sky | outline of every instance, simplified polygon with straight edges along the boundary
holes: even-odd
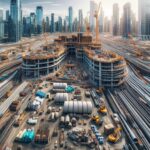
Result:
[[[84,16],[87,16],[87,12],[89,12],[90,4],[90,0],[22,0],[22,3],[23,15],[26,16],[30,14],[30,12],[35,12],[35,10],[36,6],[40,5],[43,6],[44,10],[44,16],[50,16],[51,13],[55,13],[57,17],[59,15],[64,17],[64,16],[68,15],[68,8],[69,6],[73,6],[74,12],[74,16],[77,16],[78,10],[78,9],[82,9],[83,11]],[[112,6],[114,3],[118,3],[119,5],[121,15],[123,11],[123,6],[126,2],[130,2],[132,7],[133,12],[135,12],[137,17],[138,4],[138,0],[100,0],[102,1],[102,5],[104,10],[104,15],[109,17],[110,19],[112,15]],[[0,0],[0,8],[5,9],[3,10],[9,9],[10,5],[10,0]],[[96,2],[101,1],[99,0],[95,0]]]

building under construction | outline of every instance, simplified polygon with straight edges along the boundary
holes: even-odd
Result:
[[[87,34],[79,33],[75,35],[64,36],[60,36],[56,39],[55,40],[53,45],[48,45],[47,50],[39,50],[35,52],[31,52],[23,57],[23,62],[22,67],[24,75],[25,76],[29,78],[37,78],[48,75],[48,74],[56,72],[63,64],[66,57],[71,57],[76,58],[76,60],[82,64],[89,77],[92,84],[99,87],[103,86],[106,87],[116,87],[120,85],[124,82],[125,77],[127,76],[126,63],[123,57],[117,55],[117,54],[107,50],[103,50],[101,47],[101,43],[95,41],[90,34]]]
[[[31,77],[33,78],[42,76],[47,75],[56,71],[60,68],[61,64],[63,64],[64,61],[67,56],[75,58],[77,62],[80,62],[86,72],[89,76],[89,78],[92,84],[98,87],[117,87],[121,85],[124,81],[127,74],[126,63],[123,57],[119,56],[116,54],[112,52],[107,50],[103,50],[101,46],[99,28],[99,12],[101,4],[100,2],[98,9],[95,13],[94,16],[96,20],[95,39],[90,33],[90,28],[88,22],[86,22],[86,32],[84,33],[80,33],[61,36],[54,40],[54,43],[55,47],[53,47],[49,46],[47,40],[46,41],[46,48],[44,45],[43,51],[41,51],[34,53],[30,53],[30,54],[23,57],[23,64],[22,66],[24,74],[27,77]]]
[[[23,58],[22,68],[24,76],[27,78],[32,78],[30,79],[37,78],[41,78],[39,77],[45,76],[51,73],[53,73],[59,69],[63,63],[63,62],[67,55],[67,52],[64,46],[50,45],[49,44],[48,50],[38,50],[33,52],[29,52],[29,53],[24,55]]]

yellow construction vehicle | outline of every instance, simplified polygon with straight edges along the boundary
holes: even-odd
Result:
[[[99,112],[105,114],[107,113],[107,109],[105,105],[101,105],[98,111]]]
[[[98,115],[93,115],[92,117],[92,121],[95,121],[100,118]]]
[[[100,116],[96,115],[93,115],[91,119],[92,122],[97,125],[102,125],[103,121],[101,117],[100,119]]]
[[[115,129],[114,133],[110,134],[108,137],[108,141],[112,143],[116,143],[121,137],[121,132],[119,131],[123,130],[119,127]]]

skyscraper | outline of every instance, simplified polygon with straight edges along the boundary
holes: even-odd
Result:
[[[105,16],[104,21],[104,32],[110,32],[110,21],[107,16],[106,18]]]
[[[95,25],[95,20],[94,16],[95,12],[97,9],[97,4],[95,0],[91,0],[90,3],[90,25],[91,31],[94,31]]]
[[[123,22],[123,37],[129,38],[128,37],[128,35],[131,34],[131,4],[130,3],[126,3],[124,6],[123,19],[124,19]]]
[[[78,32],[78,31],[79,27],[78,29],[79,25],[78,27],[78,21],[76,17],[73,22],[72,31],[74,32]]]
[[[112,24],[113,35],[115,36],[118,35],[119,31],[119,8],[117,3],[116,2],[113,6],[113,11]]]
[[[42,33],[42,29],[43,15],[43,7],[41,6],[37,6],[36,11],[36,16],[37,30],[37,34],[41,34]]]
[[[137,29],[138,26],[138,23],[137,23],[135,14],[132,12],[131,13],[131,29],[132,35],[137,36],[138,27]]]
[[[8,24],[10,15],[9,14],[9,10],[6,10],[6,20],[4,22],[4,31],[6,38],[8,35]]]
[[[68,32],[68,17],[67,15],[64,19],[64,32]]]
[[[16,42],[20,40],[22,35],[22,15],[21,4],[21,0],[11,0],[10,7],[10,14],[9,27],[10,31],[9,29],[9,40],[12,42]]]
[[[46,18],[46,32],[50,32],[50,21],[48,15]]]
[[[54,13],[52,13],[51,16],[51,31],[52,33],[55,32],[55,26]]]
[[[83,32],[83,13],[81,8],[79,11],[79,17],[78,15],[79,19],[79,23],[80,31]]]
[[[59,16],[58,19],[58,32],[62,32],[62,17]]]
[[[3,19],[3,11],[4,10],[0,9],[0,21],[4,20]]]
[[[23,36],[26,37],[30,37],[31,35],[31,18],[29,17],[23,17]]]
[[[69,32],[72,32],[73,24],[73,8],[71,7],[69,7]]]
[[[138,0],[139,2],[139,12],[138,10],[139,16],[139,36],[144,40],[150,40],[150,0]]]
[[[0,40],[4,38],[4,26],[3,15],[3,11],[4,10],[0,9]]]
[[[33,34],[33,36],[36,32],[36,16],[34,12],[32,13],[30,13],[30,17],[31,29],[31,34]]]
[[[6,21],[10,20],[9,19],[9,10],[6,10]]]

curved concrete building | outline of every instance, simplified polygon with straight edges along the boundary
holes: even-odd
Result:
[[[127,76],[126,62],[125,62],[124,58],[118,55],[117,54],[107,50],[103,51],[99,48],[98,49],[94,47],[89,47],[91,48],[84,48],[83,51],[84,55],[83,56],[83,61],[85,65],[85,68],[88,68],[87,71],[89,74],[89,76],[93,84],[99,87],[106,87],[108,88],[113,87],[117,87],[121,85],[124,81],[126,76]]]
[[[61,46],[62,47],[55,47],[50,50],[44,51],[45,50],[40,50],[33,52],[30,53],[23,56],[23,60],[22,67],[23,73],[26,78],[37,78],[48,75],[48,74],[53,73],[59,69],[62,64],[63,66],[63,60],[66,58],[67,52],[65,48]]]

